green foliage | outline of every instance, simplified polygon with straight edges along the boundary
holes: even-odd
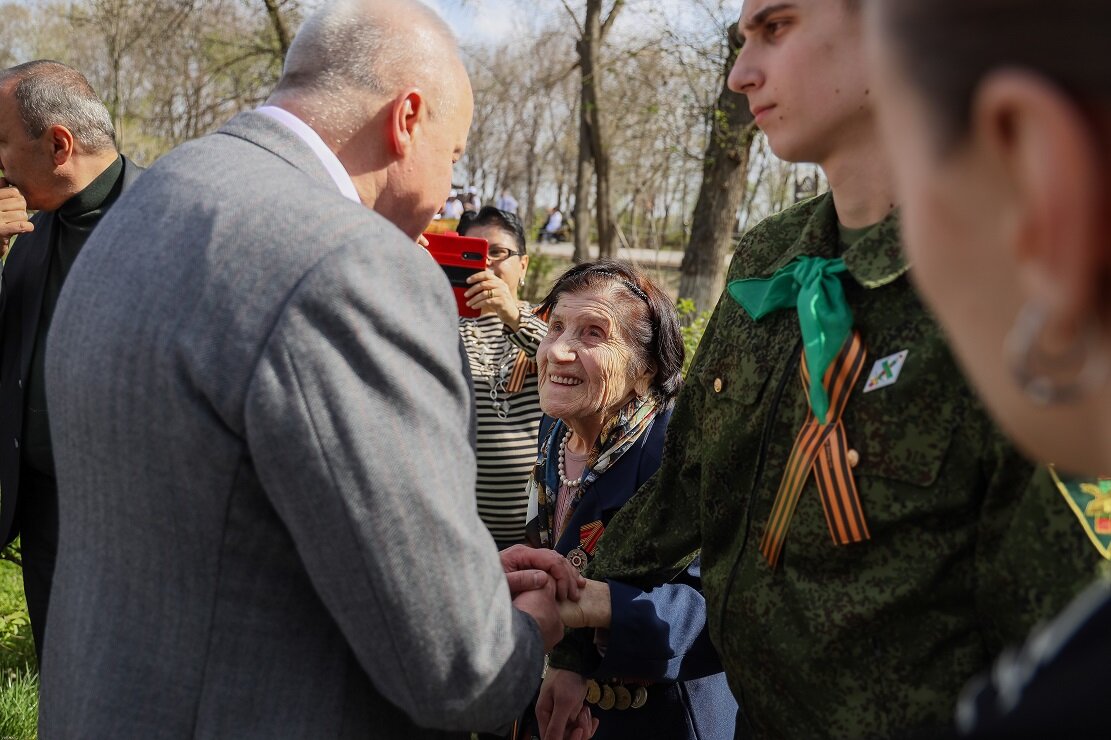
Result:
[[[21,569],[12,559],[12,552],[18,557],[18,540],[14,547],[5,550],[3,559],[0,563],[0,672],[23,668],[29,663],[34,664],[34,647],[24,598]]]
[[[34,645],[24,599],[21,569],[18,564],[19,547],[18,542],[4,550],[0,564],[0,738],[34,739],[36,734],[38,681]]]
[[[21,545],[19,538],[17,539],[1,550],[0,551],[0,559],[11,563],[22,568]]]
[[[681,324],[681,331],[684,343],[685,354],[683,372],[686,375],[704,333],[712,312],[708,311],[698,312],[695,304],[692,300],[685,298],[679,298],[676,308]]]
[[[541,253],[535,245],[529,252],[529,267],[527,273],[525,286],[520,291],[519,298],[533,304],[537,303],[547,295],[557,277],[563,273],[569,266],[568,262],[555,256]]]

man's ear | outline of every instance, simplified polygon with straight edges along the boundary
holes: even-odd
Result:
[[[55,166],[62,166],[68,162],[73,153],[74,147],[74,138],[71,132],[64,126],[56,124],[49,127],[43,134],[47,139],[52,157]]]
[[[1025,300],[1037,302],[1046,309],[1066,339],[1103,307],[1102,286],[1106,283],[1111,230],[1104,214],[1111,203],[1105,179],[1107,152],[1091,113],[1085,110],[1050,81],[1036,74],[1017,71],[1001,71],[986,78],[974,96],[972,121],[974,142],[987,145],[987,151],[998,161],[1012,201],[1008,211],[1011,242]],[[983,214],[984,218],[994,218],[1001,214]]]
[[[404,157],[411,151],[417,130],[427,114],[427,104],[422,92],[414,88],[406,90],[394,98],[390,108],[388,141],[392,152],[399,157]]]

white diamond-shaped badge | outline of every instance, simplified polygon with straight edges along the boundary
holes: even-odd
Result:
[[[903,351],[876,361],[865,386],[864,393],[875,391],[896,384],[909,354],[908,350]]]

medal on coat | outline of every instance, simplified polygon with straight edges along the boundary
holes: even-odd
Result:
[[[616,703],[616,695],[612,687],[608,684],[602,687],[602,695],[597,705],[600,709],[605,710],[613,709]]]
[[[1049,466],[1049,471],[1057,487],[1076,516],[1090,540],[1105,559],[1111,560],[1111,476],[1101,477],[1095,480],[1077,480],[1062,478],[1053,466]]]
[[[614,687],[615,697],[615,708],[620,711],[624,711],[630,708],[632,703],[632,693],[623,685],[618,685]]]
[[[570,551],[565,558],[581,573],[589,563],[604,531],[604,526],[600,520],[582,526],[579,533],[580,537],[579,546]]]

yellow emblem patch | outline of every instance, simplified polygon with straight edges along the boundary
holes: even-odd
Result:
[[[1053,466],[1049,466],[1050,473],[1058,488],[1081,523],[1090,539],[1102,556],[1111,561],[1111,476],[1101,477],[1094,482],[1089,479],[1081,480],[1062,479]]]

